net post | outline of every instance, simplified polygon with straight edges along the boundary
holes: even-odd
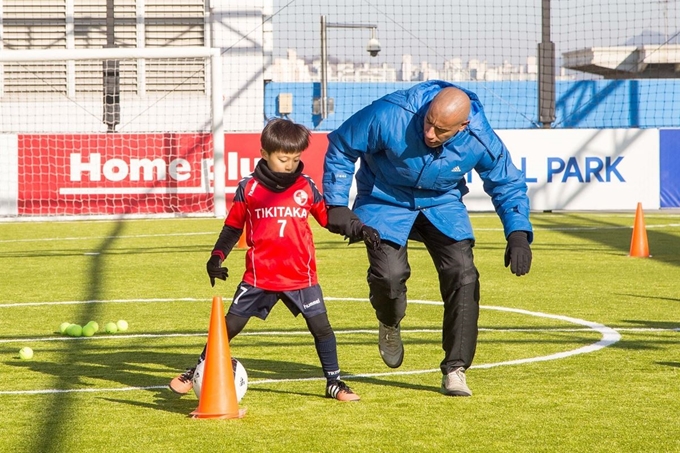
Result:
[[[555,44],[550,41],[551,27],[550,23],[551,5],[551,0],[542,0],[541,4],[542,6],[542,40],[538,45],[538,116],[543,128],[551,128],[551,123],[555,121]]]
[[[214,160],[213,168],[214,176],[213,184],[214,202],[214,209],[215,217],[221,218],[226,216],[225,181],[226,168],[225,159],[225,144],[223,114],[222,89],[222,69],[220,48],[213,48],[210,55],[211,67],[211,93],[213,158]]]

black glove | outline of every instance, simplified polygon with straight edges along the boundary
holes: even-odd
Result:
[[[342,234],[349,239],[349,245],[363,240],[366,245],[369,249],[376,250],[379,248],[381,240],[379,232],[375,229],[367,225],[364,225],[355,213],[347,207],[343,206],[328,206],[328,220],[327,229],[333,233]]]
[[[226,281],[228,274],[228,269],[222,266],[222,261],[218,255],[212,255],[206,264],[207,272],[210,278],[211,286],[214,287],[216,278]]]
[[[367,225],[363,225],[360,230],[364,242],[368,248],[374,250],[374,251],[379,249],[381,241],[380,233],[375,229]]]
[[[358,217],[346,206],[328,206],[327,210],[328,216],[327,229],[333,233],[340,234],[350,237],[353,236],[352,233],[351,228],[353,220],[358,221]]]
[[[528,240],[528,233],[524,231],[514,231],[508,236],[505,254],[505,268],[509,265],[513,274],[520,276],[527,274],[530,270],[532,258],[532,254]]]

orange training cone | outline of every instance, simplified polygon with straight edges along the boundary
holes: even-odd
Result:
[[[636,257],[642,257],[646,258],[650,257],[647,235],[643,212],[641,203],[638,203],[635,218],[631,243],[629,256]]]
[[[247,242],[246,239],[246,234],[244,229],[243,232],[239,239],[237,246],[239,248],[243,249],[248,248]]]
[[[197,409],[191,413],[193,418],[209,418],[218,419],[241,418],[245,415],[245,409],[239,409],[235,386],[229,343],[225,321],[222,297],[216,296],[213,299],[208,336],[203,380]]]

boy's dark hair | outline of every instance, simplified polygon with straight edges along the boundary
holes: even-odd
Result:
[[[289,120],[281,118],[274,118],[267,123],[262,132],[261,137],[261,146],[268,154],[277,151],[282,151],[288,153],[292,153],[304,151],[308,147],[311,133],[306,127]]]

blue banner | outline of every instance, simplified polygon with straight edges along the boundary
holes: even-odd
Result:
[[[675,208],[680,207],[680,130],[662,130],[660,132],[660,208]]]

